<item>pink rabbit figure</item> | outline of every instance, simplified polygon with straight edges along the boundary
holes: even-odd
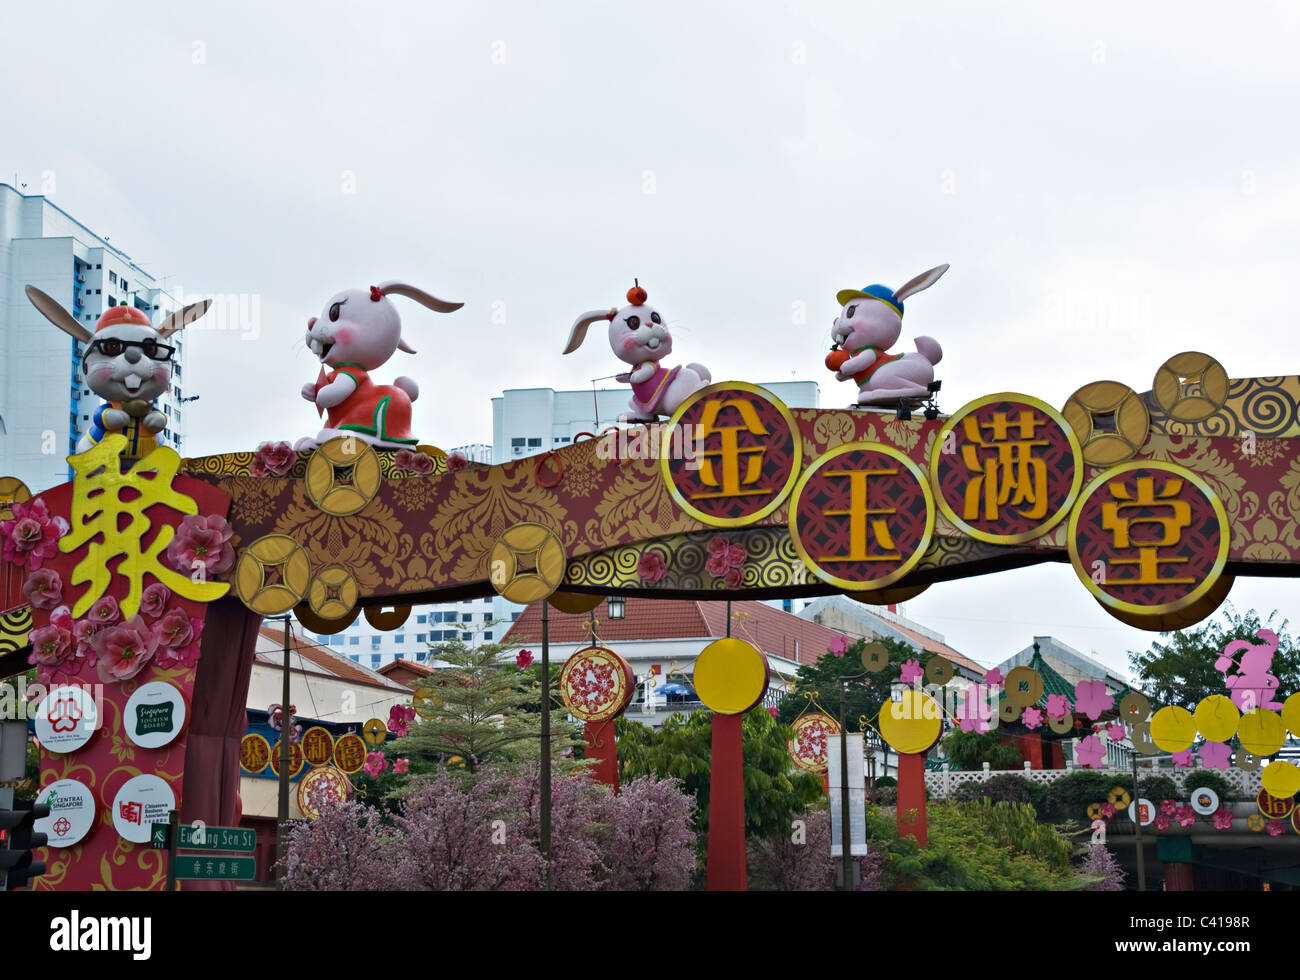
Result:
[[[703,365],[693,363],[665,369],[659,362],[672,352],[672,338],[658,311],[646,304],[647,292],[638,284],[627,292],[628,305],[621,309],[598,310],[584,313],[574,322],[564,354],[573,353],[583,342],[590,325],[601,320],[609,321],[608,338],[614,355],[633,366],[632,370],[616,375],[616,380],[632,384],[633,396],[629,403],[630,413],[620,416],[619,421],[655,421],[661,415],[671,415],[691,394],[711,383],[711,374]]]
[[[388,297],[400,294],[432,310],[448,314],[464,304],[445,302],[415,287],[391,280],[368,290],[351,289],[335,294],[327,303],[320,317],[309,318],[305,345],[322,363],[317,382],[303,385],[302,397],[316,405],[319,413],[327,413],[326,426],[315,438],[303,438],[295,444],[296,451],[310,450],[334,437],[351,435],[379,448],[412,448],[418,443],[411,430],[411,404],[418,396],[418,385],[408,377],[397,377],[391,386],[374,384],[368,374],[382,366],[399,350],[412,354],[416,352],[402,339],[399,313]]]
[[[939,279],[949,267],[945,264],[923,273],[896,290],[874,284],[861,290],[843,289],[836,296],[843,309],[833,322],[832,340],[851,356],[839,364],[836,376],[841,381],[854,380],[859,386],[857,403],[861,405],[894,404],[901,400],[924,399],[934,378],[933,368],[942,358],[941,346],[932,337],[918,336],[915,340],[916,352],[892,354],[887,352],[898,341],[901,331],[904,299],[927,288]]]
[[[1225,684],[1229,690],[1231,699],[1243,713],[1258,708],[1277,710],[1283,706],[1272,698],[1279,685],[1277,677],[1269,673],[1279,641],[1274,631],[1260,628],[1255,634],[1264,643],[1254,644],[1247,640],[1235,640],[1230,642],[1215,663],[1215,669],[1225,674]],[[1237,674],[1227,673],[1233,665],[1237,667]],[[1239,662],[1235,656],[1241,654]]]

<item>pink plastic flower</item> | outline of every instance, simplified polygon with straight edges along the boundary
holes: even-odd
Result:
[[[1160,804],[1160,813],[1166,815],[1172,815],[1176,812],[1178,805],[1177,801],[1170,799],[1163,799]]]
[[[706,566],[706,571],[712,576],[716,578],[724,577],[729,569],[724,555],[716,555],[707,559]]]
[[[1269,835],[1274,837],[1282,835],[1285,831],[1285,824],[1279,820],[1270,820],[1267,825],[1267,831]]]
[[[111,596],[105,596],[93,603],[86,616],[88,620],[100,627],[113,625],[121,621],[121,614],[117,600]]]
[[[296,461],[296,455],[289,443],[283,441],[274,443],[267,441],[258,445],[249,468],[252,476],[263,477],[270,475],[282,476],[287,474],[293,467]]]
[[[68,533],[70,526],[64,518],[50,514],[44,501],[39,497],[27,502],[14,502],[10,506],[13,515],[11,519],[0,522],[0,559],[34,570],[42,568],[43,562],[57,555],[57,543],[59,538]]]
[[[778,711],[776,707],[772,706],[768,706],[766,710],[773,719],[776,719],[778,716]]]
[[[202,566],[205,577],[210,577],[226,571],[234,564],[234,548],[228,542],[234,533],[226,520],[218,515],[189,515],[183,518],[166,550],[166,556],[169,563],[184,574],[189,575]]]
[[[639,559],[637,567],[638,576],[644,581],[651,584],[658,583],[666,577],[668,570],[668,563],[658,550],[651,549],[644,552]]]
[[[76,645],[76,657],[84,662],[89,666],[95,666],[97,662],[97,654],[93,645],[93,638],[102,627],[88,618],[75,621],[71,629]]]
[[[1169,829],[1171,823],[1170,816],[1163,813],[1156,816],[1155,819],[1154,824],[1157,830],[1164,831]]]
[[[900,679],[903,684],[911,686],[922,677],[924,672],[919,663],[915,658],[906,660],[900,670]]]
[[[466,469],[469,463],[468,458],[462,453],[455,451],[448,455],[446,465],[447,472],[457,472]]]
[[[152,619],[158,619],[166,610],[166,606],[172,595],[171,590],[160,582],[155,582],[144,589],[141,597],[140,612]]]
[[[1103,681],[1088,681],[1078,681],[1075,688],[1075,705],[1077,710],[1089,719],[1096,720],[1105,712],[1113,708],[1114,699],[1106,693],[1106,687]]]
[[[719,534],[711,538],[707,546],[707,552],[711,558],[722,558],[725,562],[730,545],[730,541],[725,535]]]
[[[1126,736],[1126,730],[1122,724],[1113,723],[1107,726],[1107,736],[1114,742],[1122,742]]]
[[[740,568],[746,563],[747,557],[746,549],[741,545],[737,544],[733,544],[728,547],[726,558],[729,567],[736,568]]]
[[[29,574],[22,587],[22,591],[32,606],[38,609],[52,609],[62,601],[62,579],[53,568],[41,568]]]
[[[137,615],[124,622],[99,630],[92,641],[97,654],[97,668],[100,679],[105,683],[122,682],[135,677],[153,659],[159,642],[141,616]]]
[[[1078,741],[1076,745],[1076,756],[1080,765],[1090,768],[1101,768],[1106,752],[1105,746],[1097,735],[1091,735]]]
[[[1023,709],[1021,720],[1027,729],[1034,730],[1042,726],[1043,711],[1033,706],[1028,706]]]
[[[848,638],[841,634],[832,638],[829,645],[828,650],[837,657],[841,657],[845,655],[848,649],[849,643]]]
[[[364,766],[364,770],[371,779],[376,779],[387,769],[388,765],[387,759],[382,752],[372,752],[367,754]]]
[[[1192,750],[1190,748],[1171,754],[1171,761],[1174,766],[1181,768],[1190,768],[1193,764],[1193,757]]]
[[[1205,742],[1196,753],[1206,769],[1226,770],[1230,767],[1232,752],[1230,746],[1222,742]]]
[[[1174,819],[1183,827],[1188,827],[1196,821],[1196,813],[1192,806],[1185,804],[1177,808],[1174,815]]]
[[[983,683],[988,687],[1002,687],[1004,683],[1003,676],[998,668],[994,667],[985,673],[983,679]]]
[[[401,471],[407,471],[422,475],[430,473],[433,467],[432,460],[426,453],[405,449],[397,450],[394,459],[394,469]]]
[[[182,608],[172,608],[157,622],[153,624],[152,631],[159,644],[155,662],[159,667],[192,666],[198,661],[200,647],[199,642],[203,626],[202,620],[188,616]]]
[[[517,666],[522,670],[527,669],[534,661],[534,656],[531,651],[524,649],[517,654],[516,661]]]
[[[730,589],[739,589],[743,583],[744,573],[743,567],[729,567],[723,577],[725,586]]]
[[[1233,821],[1233,815],[1230,809],[1222,805],[1213,815],[1213,824],[1216,829],[1221,830],[1230,829]]]
[[[408,772],[409,766],[409,760],[405,758],[399,758],[394,761],[392,768],[395,774],[404,774]]]
[[[409,726],[414,721],[416,713],[413,706],[394,705],[390,709],[390,713],[387,728],[397,737],[404,737],[409,734]]]
[[[1108,820],[1114,817],[1118,811],[1115,805],[1108,801],[1103,803],[1102,803],[1100,808],[1103,817]]]
[[[1046,714],[1053,719],[1062,719],[1070,712],[1071,706],[1068,698],[1064,695],[1050,694],[1047,699],[1046,710]]]
[[[49,625],[31,630],[30,639],[32,650],[28,658],[29,664],[53,667],[64,663],[74,652],[72,632],[60,626]]]

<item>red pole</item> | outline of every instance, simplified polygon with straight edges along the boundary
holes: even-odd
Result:
[[[584,729],[584,736],[586,744],[585,755],[587,759],[595,760],[595,764],[588,769],[589,773],[594,779],[611,787],[616,794],[619,790],[619,775],[614,724],[611,720],[602,722],[586,722]]]
[[[706,873],[708,890],[745,890],[747,886],[742,743],[742,715],[727,715],[714,713],[712,719],[712,746],[709,815],[709,834]]]
[[[921,847],[928,847],[928,834],[926,814],[926,792],[924,778],[924,754],[899,754],[897,797],[897,825],[899,837],[912,835]]]

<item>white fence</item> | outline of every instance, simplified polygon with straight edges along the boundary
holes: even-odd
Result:
[[[982,783],[995,776],[1004,775],[1015,775],[1040,785],[1047,785],[1075,771],[1089,771],[1112,775],[1117,779],[1132,776],[1131,768],[1105,768],[1092,770],[1077,768],[1068,762],[1066,769],[1031,769],[1028,762],[1022,770],[990,771],[987,762],[983,771],[949,770],[947,763],[941,771],[927,771],[924,778],[929,799],[944,799],[949,797],[963,784],[971,782]],[[1258,771],[1250,772],[1234,767],[1226,770],[1184,769],[1149,769],[1139,766],[1139,788],[1146,779],[1160,776],[1172,779],[1183,797],[1198,786],[1196,780],[1199,774],[1212,771],[1225,779],[1239,795],[1245,798],[1253,798],[1261,788],[1261,777]]]

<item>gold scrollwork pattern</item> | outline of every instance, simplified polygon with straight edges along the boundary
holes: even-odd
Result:
[[[1300,376],[1237,379],[1228,381],[1228,397],[1223,407],[1206,418],[1193,422],[1185,422],[1172,418],[1160,408],[1152,392],[1142,394],[1149,408],[1152,432],[1183,436],[1241,436],[1250,431],[1257,438],[1284,438],[1300,436]],[[1199,394],[1199,385],[1194,382],[1184,386],[1189,395]]]

